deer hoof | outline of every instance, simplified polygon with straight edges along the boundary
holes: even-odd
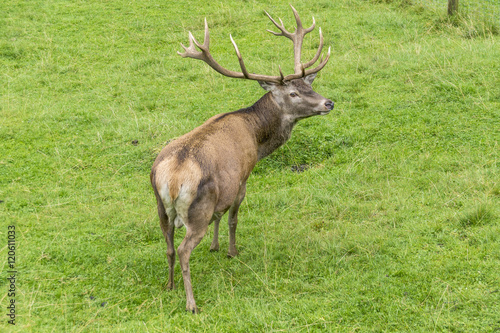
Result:
[[[228,258],[232,258],[237,256],[238,255],[238,251],[236,250],[232,251],[229,251],[227,255]]]
[[[213,244],[210,248],[210,252],[217,252],[219,251],[219,247],[218,243],[215,247]]]
[[[199,309],[195,306],[191,308],[186,308],[186,311],[191,313],[194,314],[198,314],[200,313]]]

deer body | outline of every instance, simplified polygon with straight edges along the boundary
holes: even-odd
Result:
[[[316,115],[326,115],[333,107],[333,102],[314,92],[311,86],[317,72],[324,66],[323,60],[316,71],[307,75],[307,71],[302,66],[302,73],[285,77],[275,77],[259,76],[255,78],[268,92],[252,106],[232,112],[214,116],[198,127],[167,145],[160,153],[154,163],[151,174],[151,182],[156,196],[161,228],[167,243],[167,255],[169,267],[168,289],[174,288],[174,265],[175,261],[174,236],[175,227],[186,226],[186,235],[177,250],[182,271],[187,302],[186,309],[194,313],[199,312],[193,296],[190,274],[189,258],[193,249],[199,244],[205,234],[210,223],[214,222],[214,235],[210,250],[215,251],[219,250],[218,233],[220,219],[229,210],[229,239],[228,257],[237,256],[235,235],[237,223],[238,210],[246,192],[246,181],[257,162],[271,153],[289,139],[294,125],[301,119]],[[190,46],[184,55],[203,60],[220,72],[226,70],[211,63],[212,59],[208,52],[208,27],[206,26],[205,43],[199,46],[190,33]],[[243,78],[247,78],[241,56],[235,45],[243,72]],[[199,53],[194,49],[193,42],[203,51]],[[227,76],[240,77],[231,71]],[[296,14],[297,24],[301,26]]]

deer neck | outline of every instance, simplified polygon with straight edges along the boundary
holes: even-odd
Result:
[[[286,116],[281,108],[274,99],[271,93],[267,93],[253,105],[246,109],[244,109],[247,121],[250,126],[252,131],[255,135],[258,151],[258,158],[259,160],[267,156],[286,142],[290,138],[292,130],[296,122],[295,119]]]

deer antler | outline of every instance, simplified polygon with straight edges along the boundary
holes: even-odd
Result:
[[[330,55],[330,47],[325,59],[321,58],[319,65],[312,69],[306,69],[317,62],[323,47],[323,35],[319,27],[320,43],[318,50],[313,58],[305,64],[301,63],[301,52],[304,36],[315,28],[315,22],[314,17],[312,26],[304,30],[299,15],[293,6],[291,6],[293,12],[297,23],[297,27],[294,33],[291,33],[284,28],[283,22],[279,18],[281,25],[279,24],[266,12],[265,13],[273,23],[281,32],[279,33],[267,30],[277,36],[284,36],[292,40],[294,47],[294,74],[284,76],[279,66],[280,76],[272,76],[249,73],[245,65],[240,52],[231,34],[230,39],[235,49],[242,72],[237,72],[224,68],[214,60],[209,51],[209,31],[207,22],[205,18],[205,32],[203,44],[198,43],[190,31],[189,34],[189,46],[187,47],[181,44],[185,51],[184,53],[177,52],[183,57],[188,57],[201,60],[205,62],[216,71],[225,76],[239,78],[284,84],[284,82],[303,77],[320,71],[325,66],[329,59]],[[197,46],[201,51],[196,50]]]

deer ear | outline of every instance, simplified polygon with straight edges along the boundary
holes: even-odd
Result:
[[[312,85],[313,82],[316,77],[317,73],[312,73],[314,74],[311,74],[303,78],[304,82],[310,85]]]
[[[267,91],[273,91],[276,87],[277,84],[272,82],[258,81],[262,88]]]

